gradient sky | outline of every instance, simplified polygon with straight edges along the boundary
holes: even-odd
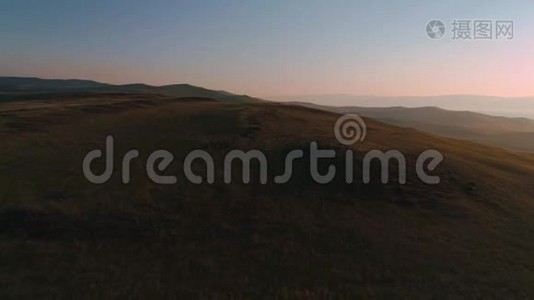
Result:
[[[433,1],[314,1],[310,0],[258,1],[162,1],[77,0],[55,1],[0,0],[0,76],[35,76],[47,78],[81,78],[113,83],[141,82],[158,85],[184,83],[264,97],[279,95],[334,94],[342,93],[366,95],[410,96],[454,94],[471,94],[505,96],[534,96],[534,1],[451,0]],[[451,22],[455,19],[491,19],[514,20],[514,40],[462,41],[450,39]],[[439,41],[427,39],[424,28],[430,19],[442,19],[447,26],[447,37]]]

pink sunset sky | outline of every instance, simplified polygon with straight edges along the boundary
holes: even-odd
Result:
[[[34,76],[46,78],[80,78],[112,83],[131,83],[140,82],[157,85],[185,83],[267,98],[277,96],[343,94],[388,96],[420,96],[462,94],[520,97],[534,96],[534,4],[530,1],[442,1],[436,3],[413,1],[207,1],[202,3],[160,0],[145,4],[128,2],[76,1],[35,2],[31,5],[20,5],[21,1],[6,1],[0,13],[0,33],[3,41],[0,46],[0,69],[3,76]],[[509,20],[514,22],[514,39],[466,40],[453,39],[453,20]],[[447,28],[442,40],[432,40],[426,34],[426,24],[433,19],[441,19]]]

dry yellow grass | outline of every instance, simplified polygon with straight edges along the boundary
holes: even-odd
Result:
[[[332,128],[338,115],[305,108],[273,104],[225,104],[199,99],[179,99],[137,95],[131,98],[103,97],[96,99],[49,101],[0,105],[0,204],[0,288],[3,298],[44,297],[113,298],[117,297],[166,298],[173,296],[319,298],[339,296],[377,298],[533,298],[534,264],[534,203],[534,156],[431,135],[387,125],[367,119],[368,135],[366,142],[353,148],[357,157],[371,149],[399,149],[407,155],[410,166],[421,151],[431,148],[442,152],[446,158],[438,170],[443,182],[436,186],[427,186],[411,176],[407,185],[351,184],[336,181],[326,185],[313,184],[304,163],[296,166],[294,179],[287,185],[222,183],[222,170],[216,169],[216,184],[196,185],[187,182],[180,172],[183,156],[193,149],[205,149],[214,154],[218,167],[225,153],[234,148],[264,150],[273,163],[271,174],[278,175],[287,151],[296,148],[304,149],[312,140],[341,152],[346,149],[334,139]],[[142,157],[132,165],[132,184],[122,185],[118,172],[104,185],[91,185],[81,174],[81,160],[88,151],[102,147],[107,133],[115,136],[118,157],[131,148],[138,148]],[[178,184],[170,186],[154,185],[144,174],[144,161],[150,152],[164,148],[175,154],[176,160],[169,169],[179,176]]]

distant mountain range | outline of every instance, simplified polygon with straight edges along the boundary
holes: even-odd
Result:
[[[207,89],[186,84],[180,84],[160,86],[155,86],[144,84],[137,84],[115,85],[86,80],[71,79],[69,80],[44,79],[28,77],[0,77],[0,101],[37,100],[48,97],[52,94],[56,96],[68,96],[74,94],[94,94],[117,93],[154,94],[173,97],[202,97],[215,99],[223,102],[236,103],[262,101],[259,99],[243,95],[237,95],[224,91],[219,91]]]
[[[386,123],[403,127],[410,127],[433,134],[463,139],[519,151],[534,152],[534,120],[523,118],[513,118],[492,116],[473,112],[491,108],[502,107],[499,109],[534,111],[534,102],[528,99],[469,96],[450,96],[419,98],[402,97],[392,98],[343,95],[339,96],[320,96],[320,98],[311,98],[305,102],[284,102],[338,113],[354,113]],[[57,80],[23,77],[0,77],[0,102],[59,99],[90,98],[86,96],[124,94],[128,96],[156,95],[174,98],[196,97],[213,99],[224,103],[245,103],[264,102],[264,100],[243,95],[237,95],[224,91],[212,90],[187,84],[180,84],[161,86],[154,86],[143,84],[114,85],[87,80]],[[308,101],[340,103],[352,103],[356,105],[338,107],[313,104]],[[460,107],[471,107],[470,111],[454,111],[442,109],[444,107]],[[400,105],[413,107],[398,107]]]
[[[396,97],[366,96],[346,95],[343,94],[339,95],[323,95],[276,97],[271,99],[284,102],[307,102],[321,105],[336,106],[378,107],[395,107],[399,106],[412,108],[421,107],[439,107],[447,110],[460,111],[469,111],[492,115],[510,117],[522,117],[534,119],[534,97],[524,97],[516,98],[485,96],[471,95],[455,95],[412,97]]]
[[[344,107],[326,106],[300,102],[290,102],[290,103],[317,109],[345,114],[352,113],[371,118],[386,123],[403,127],[411,127],[423,131],[438,135],[469,140],[477,142],[511,149],[521,151],[534,152],[534,120],[523,118],[512,118],[492,116],[466,111],[450,111],[435,107],[408,108],[404,107],[382,107],[376,108],[349,106]]]

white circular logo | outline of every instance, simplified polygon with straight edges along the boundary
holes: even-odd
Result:
[[[443,22],[439,20],[432,20],[427,24],[426,29],[426,33],[429,38],[437,40],[442,39],[445,33],[445,26]]]
[[[345,145],[352,145],[358,142],[362,142],[365,140],[367,133],[367,128],[365,123],[363,119],[357,115],[353,114],[348,114],[340,117],[336,122],[334,128],[334,133],[337,140],[341,143]]]

